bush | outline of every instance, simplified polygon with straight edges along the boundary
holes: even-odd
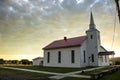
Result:
[[[115,61],[115,65],[120,65],[120,61]]]

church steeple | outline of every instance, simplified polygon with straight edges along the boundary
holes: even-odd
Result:
[[[91,10],[90,17],[90,21],[89,28],[86,32],[87,36],[87,53],[89,62],[89,66],[93,65],[91,66],[97,66],[99,62],[98,59],[98,53],[99,53],[101,48],[100,45],[101,45],[100,42],[100,32],[97,30],[95,25],[93,15]]]
[[[94,23],[94,20],[93,15],[91,10],[90,19],[89,29],[96,29],[96,27]]]

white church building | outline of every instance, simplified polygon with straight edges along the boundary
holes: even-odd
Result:
[[[43,48],[44,52],[44,59],[43,66],[56,67],[78,67],[95,66],[105,66],[109,65],[109,55],[113,55],[114,53],[114,51],[108,51],[103,47],[101,46],[100,35],[100,31],[96,29],[96,26],[95,26],[93,17],[92,12],[91,12],[89,28],[86,32],[86,35],[85,36],[81,36],[70,38],[64,37],[64,39],[54,41],[46,46],[46,47]]]

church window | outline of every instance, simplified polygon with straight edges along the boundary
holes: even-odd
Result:
[[[86,63],[86,58],[85,55],[86,57],[85,51],[84,49],[83,53],[84,59],[84,63]]]
[[[47,55],[47,61],[49,64],[50,60],[50,52],[48,52]]]
[[[91,58],[92,56],[92,62],[94,62],[94,54],[92,54]]]
[[[61,63],[61,51],[59,51],[58,54],[58,63]]]
[[[90,38],[93,39],[93,35],[91,35]]]
[[[75,63],[75,51],[73,49],[71,52],[71,63]]]

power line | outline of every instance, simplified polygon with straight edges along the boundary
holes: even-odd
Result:
[[[117,10],[115,10],[115,17],[113,19],[113,26],[114,26],[112,39],[111,48],[112,49],[114,45],[115,39],[116,28],[116,24],[117,14]],[[110,13],[113,14],[111,9],[109,9]],[[110,5],[110,1],[108,1],[108,7]]]
[[[115,16],[114,25],[113,36],[112,41],[111,50],[113,47],[113,43],[114,45],[115,38],[116,26],[116,16],[117,12],[115,10]]]

